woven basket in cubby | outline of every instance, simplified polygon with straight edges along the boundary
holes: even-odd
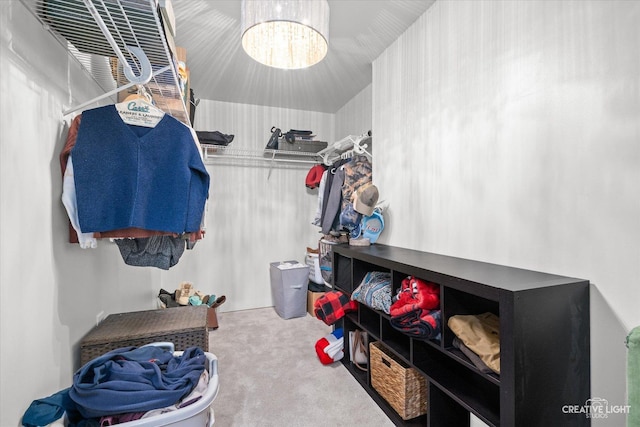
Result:
[[[371,385],[390,405],[400,416],[404,420],[412,419],[427,413],[427,386],[425,378],[413,368],[409,367],[380,342],[376,341],[369,344],[370,352]]]

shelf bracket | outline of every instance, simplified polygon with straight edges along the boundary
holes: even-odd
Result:
[[[82,0],[116,55],[123,65],[124,74],[131,83],[138,84],[145,84],[149,82],[152,76],[152,68],[149,60],[142,49],[138,47],[129,46],[125,46],[128,51],[137,58],[142,68],[140,76],[136,76],[127,60],[117,44],[110,31],[94,5],[92,0]]]
[[[275,149],[272,154],[271,161],[269,165],[269,167],[267,179],[268,180],[270,179],[271,173],[274,165],[276,153]]]
[[[133,46],[125,46],[128,51],[137,59],[141,66],[142,70],[139,76],[136,76],[130,65],[125,61],[123,61],[123,70],[126,78],[132,83],[139,85],[147,84],[151,79],[153,75],[152,65],[144,52],[141,48]]]

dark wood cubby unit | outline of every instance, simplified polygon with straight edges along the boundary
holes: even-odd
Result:
[[[582,405],[590,396],[590,337],[589,282],[584,280],[378,244],[367,247],[340,245],[333,246],[334,288],[348,294],[352,293],[369,270],[391,272],[394,295],[404,277],[411,275],[441,285],[441,339],[422,340],[410,337],[391,327],[389,315],[361,304],[356,312],[349,313],[336,325],[345,328],[345,348],[348,348],[348,331],[359,329],[367,331],[371,341],[379,340],[400,358],[425,376],[428,386],[427,415],[404,421],[372,387],[369,373],[360,370],[352,364],[347,350],[342,363],[397,426],[470,426],[470,412],[490,426],[589,426],[591,421],[583,414],[563,414],[563,405]],[[454,334],[447,326],[448,319],[455,314],[479,314],[490,311],[500,317],[501,375],[483,373],[452,345]]]

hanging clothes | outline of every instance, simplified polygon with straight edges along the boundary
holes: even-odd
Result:
[[[67,166],[72,164],[71,157],[71,152],[75,145],[79,128],[82,120],[82,113],[73,119],[68,131],[66,141],[59,157],[61,170],[63,177],[63,190],[62,199],[70,219],[77,216],[77,203],[75,193],[75,182],[73,174],[73,169],[67,172]],[[86,233],[80,238],[77,236],[80,229],[76,218],[75,223],[72,219],[69,224],[69,243],[79,243],[82,248],[92,248],[96,247],[96,239],[105,238],[141,238],[164,235],[170,235],[177,237],[178,233],[168,233],[163,231],[151,230],[134,227],[129,227],[101,232]],[[191,249],[195,244],[196,241],[202,239],[204,235],[205,223],[205,217],[203,212],[201,229],[194,233],[189,233],[189,239],[187,242],[187,249]],[[188,128],[193,136],[195,138],[195,132],[192,128]],[[194,139],[194,144],[197,148],[196,140]]]
[[[325,213],[322,219],[322,234],[329,234],[331,230],[336,230],[339,223],[339,214],[341,206],[342,190],[342,186],[344,182],[344,171],[342,167],[338,167],[333,174],[333,177],[326,202],[323,206]]]
[[[142,238],[124,238],[115,240],[123,259],[127,265],[146,267],[156,267],[165,270],[167,270],[177,264],[185,249],[185,240],[181,237],[175,237],[167,235]]]
[[[81,248],[85,249],[97,247],[97,239],[95,238],[93,233],[83,233],[80,228],[78,217],[76,197],[72,158],[69,155],[66,167],[63,174],[63,186],[62,201],[68,215],[72,229],[75,231],[75,236]]]
[[[152,128],[126,125],[113,105],[84,111],[75,146],[71,152],[73,158],[80,229],[84,232],[100,232],[128,227],[133,227],[177,233],[199,231],[209,186],[209,176],[193,141],[190,131],[179,121],[167,114]]]
[[[77,137],[77,133],[81,120],[81,115],[78,115],[73,119],[67,134],[67,136],[64,147],[59,156],[61,171],[63,179],[63,191],[62,195],[63,203],[70,203],[69,201],[65,202],[65,198],[71,199],[73,212],[69,212],[69,208],[66,209],[70,219],[72,215],[78,216],[77,215],[75,196],[75,180],[69,180],[74,175],[71,173],[67,174],[66,170],[69,163],[70,154]],[[79,230],[79,225],[74,226],[71,220],[68,227],[69,229],[69,243],[79,243],[78,235],[76,230]],[[88,245],[80,245],[84,248],[90,247],[94,246],[90,244]],[[64,180],[68,180],[65,186]],[[69,190],[73,190],[70,192],[66,192]]]
[[[365,155],[359,154],[350,158],[337,160],[326,172],[321,181],[321,187],[319,191],[318,210],[312,223],[320,227],[323,234],[341,231],[340,216],[343,212],[348,211],[352,202],[352,196],[359,187],[372,182],[372,167],[370,159]]]
[[[322,222],[325,216],[326,211],[327,203],[331,189],[332,184],[336,169],[337,168],[333,165],[328,169],[323,190],[318,196],[322,198],[321,207],[320,223],[319,226],[322,227]]]
[[[321,221],[323,209],[323,202],[326,180],[327,182],[327,176],[330,172],[327,170],[325,170],[322,175],[318,188],[318,196],[316,213],[312,222],[312,225],[317,225],[315,226],[321,227],[322,225]]]
[[[372,165],[370,159],[365,155],[355,155],[349,162],[344,164],[344,173],[345,171],[344,183],[342,189],[342,202],[341,211],[345,211],[348,207],[349,203],[352,203],[352,197],[356,190],[361,187],[372,182]]]
[[[328,234],[331,230],[336,231],[339,226],[339,215],[341,210],[342,196],[342,186],[344,182],[344,171],[342,167],[345,163],[349,162],[349,159],[341,159],[336,162],[329,168],[324,185],[324,192],[318,196],[323,198],[322,203],[322,211],[320,219],[320,224],[323,234]]]

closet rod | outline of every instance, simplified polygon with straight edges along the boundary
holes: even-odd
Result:
[[[129,83],[118,87],[110,91],[96,97],[91,100],[63,112],[65,116],[81,109],[98,101],[116,94],[121,91],[126,90],[140,83],[131,82]],[[172,66],[168,65],[152,73],[151,78],[169,70]]]
[[[232,149],[227,147],[204,147],[204,159],[215,158],[233,160],[245,160],[269,162],[290,163],[317,164],[320,158],[316,153],[297,152],[293,152],[274,150],[263,150],[265,151],[254,150]],[[297,159],[291,157],[304,157],[304,159]],[[277,157],[282,156],[291,156],[289,157]],[[269,155],[267,158],[265,155]]]
[[[236,156],[216,155],[206,155],[205,160],[209,158],[219,158],[231,160],[241,160],[262,161],[272,163],[270,162],[287,163],[294,163],[309,164],[313,165],[314,164],[318,164],[318,161],[310,160],[289,159],[277,158],[262,158],[264,159],[259,158],[245,157]]]

